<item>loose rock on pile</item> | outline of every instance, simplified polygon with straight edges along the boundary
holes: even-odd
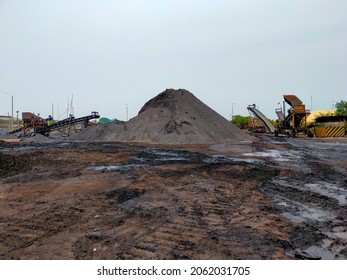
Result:
[[[177,90],[171,89],[167,89],[146,103],[139,112],[137,116],[122,124],[111,123],[88,128],[78,134],[73,135],[71,139],[85,140],[124,141],[138,142],[169,143],[182,143],[186,144],[207,143],[226,141],[236,141],[251,140],[251,137],[246,133],[242,131],[202,102],[187,90],[181,89]]]

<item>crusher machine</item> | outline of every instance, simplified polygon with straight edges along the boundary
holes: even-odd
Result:
[[[22,112],[22,127],[15,130],[9,132],[8,134],[13,134],[21,131],[25,134],[31,134],[36,133],[48,136],[51,131],[61,129],[61,128],[74,126],[76,124],[82,124],[82,127],[87,127],[90,120],[99,118],[101,116],[96,112],[92,112],[90,115],[76,118],[72,115],[65,119],[56,122],[50,125],[49,122],[53,118],[50,116],[45,119],[41,118],[41,117],[29,112]]]
[[[22,123],[21,127],[7,133],[8,134],[14,134],[18,132],[23,131],[23,134],[26,134],[30,132],[35,132],[35,133],[39,131],[44,130],[48,127],[48,121],[52,120],[52,118],[50,115],[49,117],[45,119],[30,112],[23,112],[22,115]]]
[[[295,137],[299,133],[303,133],[310,137],[314,136],[313,132],[307,127],[307,117],[310,113],[302,102],[297,96],[293,95],[283,95],[284,99],[283,104],[283,108],[276,109],[276,113],[278,117],[276,130],[275,131],[275,135],[283,134],[289,137]],[[291,106],[286,113],[285,105],[286,103]]]

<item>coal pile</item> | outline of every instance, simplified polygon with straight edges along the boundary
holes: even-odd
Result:
[[[186,90],[182,89],[176,90],[172,89],[168,89],[150,100],[143,106],[138,115],[127,122],[122,124],[112,123],[89,128],[71,137],[72,139],[81,140],[90,140],[119,141],[142,142],[163,143],[161,144],[176,143],[192,144],[228,141],[237,141],[252,140],[251,136],[242,131],[198,99],[193,94]]]

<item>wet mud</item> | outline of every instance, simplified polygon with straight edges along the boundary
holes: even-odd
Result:
[[[347,188],[346,173],[347,161],[343,155],[347,153],[347,143],[323,143],[315,140],[274,138],[260,135],[259,141],[251,144],[240,143],[208,145],[155,145],[95,142],[71,142],[36,144],[8,144],[0,149],[0,259],[347,259]]]

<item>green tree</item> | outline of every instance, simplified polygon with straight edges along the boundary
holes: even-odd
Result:
[[[341,101],[336,103],[335,108],[336,106],[336,115],[343,115],[347,116],[347,101],[341,100]]]
[[[242,129],[245,128],[247,123],[250,118],[250,116],[247,116],[235,115],[231,121],[231,123],[232,123],[238,127]]]

